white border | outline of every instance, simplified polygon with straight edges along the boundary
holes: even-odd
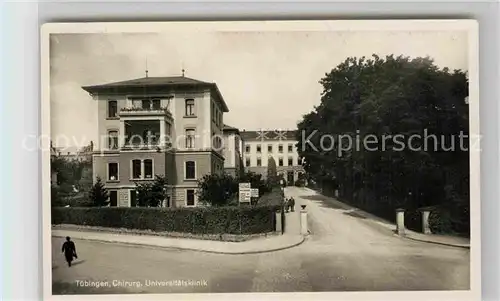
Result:
[[[478,23],[474,20],[363,20],[349,21],[254,21],[232,22],[180,22],[158,23],[153,22],[133,23],[61,23],[43,24],[41,31],[41,88],[42,92],[41,111],[41,135],[50,135],[49,33],[75,33],[162,32],[175,31],[179,32],[204,31],[313,31],[338,30],[360,31],[401,30],[407,31],[416,30],[463,30],[469,33],[469,76],[470,94],[469,98],[470,136],[480,136],[479,124]],[[480,151],[470,151],[471,176],[470,180],[471,218],[471,262],[470,281],[471,289],[467,291],[449,291],[361,292],[297,293],[292,294],[278,293],[244,293],[238,294],[238,299],[243,300],[262,298],[279,300],[285,298],[290,300],[303,299],[328,299],[337,298],[345,300],[481,300],[481,275],[480,256],[481,252],[480,235]],[[43,295],[48,300],[61,300],[75,297],[82,300],[97,300],[110,298],[106,295],[78,296],[51,296],[51,255],[50,194],[50,185],[42,185],[43,207]],[[164,294],[162,295],[112,295],[111,298],[120,299],[177,300],[234,300],[234,294]],[[50,154],[47,139],[42,140],[42,184],[50,182]]]

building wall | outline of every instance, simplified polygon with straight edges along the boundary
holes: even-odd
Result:
[[[185,147],[185,141],[184,136],[186,128],[196,128],[196,134],[201,137],[196,144],[197,148],[210,148],[211,121],[210,112],[211,100],[210,91],[182,91],[161,93],[156,95],[173,97],[170,100],[162,99],[161,106],[169,109],[173,116],[174,121],[171,127],[172,140],[178,139],[175,147],[181,148]],[[117,109],[119,113],[121,109],[128,107],[132,107],[132,102],[126,98],[131,95],[115,95],[111,96],[103,95],[95,96],[97,104],[98,120],[98,138],[95,145],[96,150],[106,149],[108,140],[107,135],[110,130],[120,131],[120,118],[108,118],[108,100],[117,100]],[[195,104],[195,116],[185,116],[185,99],[193,99]]]
[[[287,172],[293,172],[294,178],[294,182],[298,179],[299,173],[304,172],[302,165],[300,164],[297,149],[295,145],[297,141],[291,140],[273,140],[259,141],[251,140],[249,141],[245,141],[243,147],[243,163],[245,167],[245,170],[257,173],[262,174],[263,178],[267,178],[267,168],[269,160],[269,157],[273,157],[276,163],[278,174],[283,174],[284,178],[287,179]],[[279,166],[279,159],[283,158],[283,166]],[[279,145],[283,145],[283,151],[279,153]],[[268,152],[268,146],[272,145],[272,152]],[[288,145],[292,145],[292,151],[288,152]],[[256,165],[259,158],[261,159],[261,166]],[[261,149],[260,153],[257,152],[257,146],[260,145]],[[250,152],[246,152],[246,147],[250,145]],[[290,157],[292,160],[292,165],[287,164]],[[250,161],[250,165],[248,165],[248,160]]]
[[[153,159],[153,175],[166,175],[170,188],[170,207],[181,207],[186,206],[186,189],[192,189],[197,190],[198,184],[197,180],[210,173],[223,172],[224,168],[223,150],[219,149],[219,156],[211,151],[212,145],[212,134],[222,137],[223,123],[223,114],[221,106],[217,106],[221,116],[217,123],[213,121],[211,105],[214,101],[209,90],[199,90],[197,91],[181,91],[160,93],[161,96],[172,96],[170,100],[162,99],[161,107],[168,107],[173,117],[171,128],[171,135],[174,151],[170,152],[159,152],[155,150],[145,151],[125,151],[101,152],[108,147],[108,131],[115,130],[120,134],[120,118],[108,118],[108,100],[116,100],[118,113],[123,108],[132,106],[132,102],[127,99],[127,95],[110,96],[102,95],[95,96],[98,118],[98,133],[99,137],[95,144],[95,153],[92,161],[94,182],[97,177],[101,178],[107,189],[118,191],[118,206],[130,206],[130,193],[136,187],[131,175],[132,169],[132,159]],[[194,150],[185,148],[185,134],[187,128],[194,128],[197,136]],[[185,162],[191,160],[196,161],[196,179],[192,180],[185,179]],[[109,162],[118,162],[119,176],[118,181],[109,181],[108,176],[108,166]],[[185,99],[193,99],[195,104],[195,116],[185,116]],[[199,204],[195,193],[195,205]],[[152,119],[146,116],[138,119]]]
[[[246,152],[246,149],[243,149],[244,157],[244,163],[247,168],[247,159],[250,159],[250,167],[257,166],[257,159],[260,158],[261,160],[261,166],[267,166],[269,156],[272,156],[276,162],[277,167],[280,158],[283,158],[283,166],[289,166],[288,161],[289,157],[293,159],[293,163],[292,166],[300,166],[298,160],[299,158],[296,146],[295,147],[296,141],[290,140],[286,140],[282,141],[267,141],[263,142],[259,141],[245,141],[245,147],[250,146],[250,153]],[[278,149],[279,145],[283,145],[283,152],[279,154]],[[261,151],[259,154],[257,151],[257,145],[261,145]],[[268,145],[271,145],[273,149],[272,152],[268,152]],[[288,152],[288,145],[292,145],[292,152]]]
[[[175,97],[171,107],[172,113],[173,111],[174,123],[172,129],[172,135],[176,140],[174,147],[183,149],[186,147],[185,140],[186,129],[194,128],[197,136],[198,136],[195,143],[195,149],[205,149],[210,147],[209,135],[210,135],[210,91],[203,91],[199,92],[186,92],[174,93]],[[195,116],[185,116],[185,103],[186,99],[194,99],[195,107],[194,106]]]

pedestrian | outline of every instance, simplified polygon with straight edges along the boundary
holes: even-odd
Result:
[[[288,213],[289,209],[289,201],[286,197],[285,200],[284,205],[285,213]]]
[[[293,197],[291,197],[289,201],[290,203],[291,212],[294,212],[295,205],[295,201]]]
[[[73,258],[76,258],[77,259],[76,247],[73,241],[72,242],[69,236],[68,236],[62,247],[62,251],[64,254],[69,267],[71,267],[71,264],[73,260]]]

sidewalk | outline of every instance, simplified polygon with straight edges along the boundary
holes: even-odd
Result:
[[[405,234],[404,238],[416,241],[463,248],[470,248],[470,239],[466,238],[453,236],[432,234],[427,234],[419,233],[405,228]],[[395,232],[397,226],[388,221],[360,209],[341,202],[334,198],[321,195],[317,191],[307,188],[302,188],[310,195],[321,196],[325,201],[335,205],[349,213],[361,216],[373,223],[391,230],[391,231]]]
[[[436,244],[449,246],[465,248],[470,249],[470,239],[465,238],[461,237],[442,235],[434,234],[426,234],[420,233],[405,229],[405,238],[413,240],[418,241]]]
[[[278,235],[265,238],[258,238],[242,242],[227,242],[207,240],[178,238],[144,235],[134,235],[87,231],[63,230],[58,230],[52,229],[52,237],[64,237],[68,236],[75,240],[87,240],[143,246],[147,246],[163,248],[197,251],[220,254],[230,254],[234,255],[262,253],[282,250],[294,247],[303,243],[305,239],[303,235],[289,233],[282,235]]]

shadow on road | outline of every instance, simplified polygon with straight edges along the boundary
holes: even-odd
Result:
[[[73,263],[72,262],[72,266],[78,265],[83,263],[86,261],[84,260],[79,260],[81,261],[77,261]]]
[[[343,212],[344,215],[347,215],[353,217],[362,219],[366,219],[366,217],[362,215],[358,212],[354,211],[349,211],[351,212]]]
[[[333,202],[328,201],[324,196],[310,195],[312,196],[301,196],[301,198],[308,200],[320,202],[323,207],[335,209],[346,209],[340,205]]]

